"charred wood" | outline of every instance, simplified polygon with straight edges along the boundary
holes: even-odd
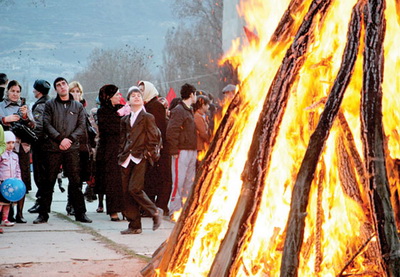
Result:
[[[361,8],[364,3],[359,1],[353,10],[349,26],[347,42],[342,59],[342,63],[323,112],[320,117],[317,127],[311,137],[304,157],[293,189],[292,196],[291,207],[289,215],[288,225],[282,260],[280,276],[285,277],[298,276],[299,257],[304,236],[306,210],[309,200],[310,187],[314,177],[316,167],[319,160],[326,140],[328,136],[334,120],[337,115],[346,89],[350,81],[351,76],[353,72],[360,42],[361,22]]]
[[[323,258],[323,254],[322,249],[321,242],[323,238],[323,233],[322,224],[324,220],[323,213],[322,202],[324,177],[326,172],[326,166],[324,161],[322,159],[321,164],[321,169],[319,173],[318,182],[317,202],[316,229],[316,237],[315,250],[316,254],[315,265],[315,272],[318,273],[321,271],[321,266]]]
[[[281,19],[278,25],[273,34],[269,43],[270,46],[276,43],[285,41],[290,38],[290,34],[294,23],[295,22],[294,17],[300,13],[304,8],[305,2],[307,1],[303,0],[291,0],[287,9]]]
[[[368,184],[370,192],[371,204],[374,217],[374,223],[376,228],[385,270],[388,276],[400,276],[400,243],[395,223],[393,210],[390,199],[390,193],[385,162],[384,139],[382,117],[382,88],[384,59],[383,52],[383,46],[385,31],[385,21],[384,16],[385,4],[385,0],[368,0],[365,10],[365,26],[366,24],[363,74],[364,72],[361,111],[362,121],[362,137],[364,145],[364,151],[366,167],[368,175]]]

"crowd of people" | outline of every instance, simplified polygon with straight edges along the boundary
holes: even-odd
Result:
[[[214,104],[212,95],[196,89],[192,84],[185,84],[181,87],[180,96],[169,103],[165,98],[160,96],[155,86],[151,82],[140,80],[136,85],[129,88],[125,99],[117,86],[108,83],[99,89],[96,108],[87,111],[82,85],[78,81],[69,82],[63,77],[56,78],[52,85],[57,95],[52,99],[49,95],[51,84],[40,78],[33,83],[33,92],[36,102],[29,106],[21,96],[22,85],[16,80],[9,81],[6,74],[0,72],[0,182],[10,178],[22,179],[28,192],[32,189],[31,178],[31,160],[34,180],[37,189],[35,205],[27,210],[38,215],[33,224],[48,223],[54,188],[61,172],[68,180],[66,212],[74,216],[76,221],[87,223],[93,222],[86,214],[85,196],[88,201],[98,200],[98,206],[96,212],[101,213],[106,212],[111,221],[120,221],[121,217],[129,222],[128,228],[120,234],[138,234],[142,233],[141,216],[153,217],[153,231],[160,227],[164,215],[173,219],[177,212],[181,210],[192,186],[198,164],[198,153],[206,150],[211,139],[214,126],[214,116],[220,109],[219,104]],[[0,194],[0,209],[2,226],[12,226],[16,223],[26,223],[23,214],[25,197],[15,203],[5,200]],[[222,91],[227,98],[233,98],[237,86],[229,85]],[[87,190],[82,192],[85,184]]]

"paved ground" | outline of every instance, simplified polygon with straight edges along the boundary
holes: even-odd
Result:
[[[33,204],[35,192],[31,191],[27,196],[25,207],[24,217],[29,221],[25,224],[17,224],[13,227],[3,227],[4,233],[0,235],[0,255],[1,259],[0,276],[12,277],[21,276],[27,277],[32,276],[99,276],[106,277],[129,276],[140,276],[140,271],[147,263],[152,254],[169,236],[174,224],[165,219],[159,230],[152,231],[152,218],[142,218],[143,233],[139,235],[121,235],[120,231],[127,228],[127,221],[112,222],[105,213],[96,213],[97,201],[90,203],[86,202],[89,217],[94,221],[89,224],[76,222],[72,216],[67,216],[65,210],[67,193],[61,193],[56,185],[49,222],[45,224],[31,224],[37,215],[26,212]],[[64,187],[66,187],[67,180],[63,179]]]

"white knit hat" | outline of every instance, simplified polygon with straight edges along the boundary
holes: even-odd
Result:
[[[14,134],[12,133],[14,132],[9,131],[5,131],[4,133],[5,139],[6,144],[7,142],[14,141],[15,143],[16,139],[16,138]]]

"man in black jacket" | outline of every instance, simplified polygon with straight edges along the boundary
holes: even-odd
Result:
[[[45,166],[44,164],[46,160],[46,153],[44,148],[43,150],[43,145],[45,136],[43,130],[43,116],[45,104],[50,98],[48,94],[51,87],[50,83],[45,80],[38,79],[40,80],[36,80],[33,86],[33,91],[34,95],[37,100],[32,107],[32,112],[36,125],[34,131],[39,140],[32,144],[32,154],[33,174],[35,183],[38,189],[36,195],[37,199],[34,206],[27,211],[33,213],[39,213],[39,203],[38,199],[40,198],[41,188],[43,186],[46,174]]]
[[[45,144],[45,148],[47,152],[46,166],[47,172],[46,180],[41,193],[41,197],[39,201],[39,214],[38,218],[34,220],[33,224],[45,223],[48,221],[53,191],[54,187],[61,164],[64,171],[68,178],[69,182],[70,201],[75,211],[75,217],[76,221],[89,223],[93,221],[86,216],[86,210],[83,193],[80,189],[79,148],[79,139],[83,134],[86,127],[85,122],[85,116],[82,104],[74,100],[73,96],[69,92],[68,82],[62,77],[55,78],[54,84],[57,94],[56,98],[47,101],[45,105],[43,120],[44,132],[47,136]]]

